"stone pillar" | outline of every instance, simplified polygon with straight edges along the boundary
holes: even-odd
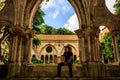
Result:
[[[45,60],[45,55],[43,56],[44,58],[44,63],[43,61],[44,65],[46,61]]]
[[[53,64],[55,60],[53,59],[55,59],[54,56],[55,55],[52,55],[53,58],[52,62]]]
[[[95,36],[96,44],[95,45],[96,46],[96,61],[98,61],[98,62],[102,62],[102,59],[100,59],[100,45],[99,45],[101,43],[99,42],[99,31],[97,33],[96,37]],[[97,45],[97,46],[96,45]]]
[[[48,63],[50,63],[50,55],[48,55]]]
[[[99,28],[95,27],[90,27],[86,29],[85,34],[86,37],[88,41],[87,40],[88,44],[89,45],[85,45],[88,46],[88,50],[87,48],[88,52],[88,57],[89,55],[88,59],[89,57],[89,62],[100,62],[100,54],[99,41],[99,30],[100,32]]]
[[[80,58],[81,62],[99,62],[100,60],[100,56],[99,41],[99,28],[94,28],[90,27],[85,29],[81,30],[83,29],[76,30],[76,32],[78,36],[79,40],[79,44]]]
[[[29,28],[25,29],[24,27],[16,26],[14,27],[13,27],[9,29],[10,37],[10,43],[11,45],[9,50],[10,54],[8,61],[10,62],[9,65],[9,73],[8,71],[9,76],[7,77],[10,77],[20,73],[22,69],[21,66],[26,65],[30,63],[31,63],[31,46],[32,42],[30,41],[32,41],[32,37],[33,31],[30,29]]]
[[[88,40],[89,44],[89,47],[90,59],[91,62],[100,62],[101,61],[100,58],[100,54],[99,41],[99,30],[100,32],[99,28],[94,28],[92,29],[91,27],[90,30],[89,28],[87,32],[86,32],[89,39],[88,38],[89,42]]]
[[[100,67],[104,67],[104,65],[100,63],[100,57],[99,42],[99,37],[98,39],[99,32],[99,28],[95,27],[90,27],[83,30],[80,30],[80,29],[76,31],[79,38],[80,43],[79,46],[81,52],[79,53],[81,53],[80,56],[82,67],[82,71],[84,71],[80,73],[83,74],[90,77],[90,76],[94,77],[92,76],[102,76],[103,72],[102,74],[103,69]]]
[[[111,31],[110,33],[112,36],[113,47],[114,53],[114,61],[119,63],[118,64],[120,63],[120,57],[118,44],[117,36],[119,32],[120,31]]]
[[[93,47],[94,43],[93,45],[94,40],[93,42],[94,38],[90,35],[87,35],[88,39],[87,38],[88,44],[88,52],[89,62],[93,62],[94,60],[94,54],[93,56],[94,52],[93,54],[94,46]]]
[[[86,42],[85,44],[86,40],[84,32],[85,32],[85,31],[81,29],[79,29],[75,31],[79,39],[79,54],[80,58],[79,56],[80,60],[80,63],[86,63],[88,59],[87,56],[88,56],[86,52],[86,47],[85,46]]]

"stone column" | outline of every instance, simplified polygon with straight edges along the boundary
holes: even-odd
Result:
[[[95,50],[95,61],[100,62],[103,60],[100,60],[100,51],[99,38],[99,34],[100,30],[98,29],[94,32],[95,36],[94,35],[95,42],[94,46]]]
[[[45,55],[43,56],[44,58],[44,65],[46,61],[45,60]]]
[[[110,33],[112,36],[113,47],[114,53],[114,61],[120,63],[120,57],[118,44],[117,36],[119,32],[120,31],[111,31]]]
[[[90,28],[83,29],[79,29],[75,31],[77,33],[79,40],[79,44],[80,58],[81,63],[88,62],[99,62],[100,60],[100,56],[99,41],[99,28],[89,27]]]
[[[50,55],[48,55],[48,63],[50,63]]]
[[[96,38],[96,46],[97,44],[96,49],[96,61],[98,61],[102,62],[102,60],[100,58],[100,47],[99,43],[100,45],[99,39],[99,35],[97,35]]]
[[[10,56],[8,60],[10,62],[9,65],[9,70],[8,74],[11,74],[7,77],[9,77],[13,76],[19,73],[23,70],[21,67],[21,66],[29,64],[31,61],[31,47],[32,41],[31,43],[32,39],[31,41],[32,35],[33,33],[31,29],[22,27],[20,26],[17,26],[13,27],[9,29],[10,37],[10,43],[11,45],[9,51],[10,49],[9,53],[10,51]]]
[[[85,34],[84,33],[85,31],[81,29],[79,29],[75,31],[79,39],[79,53],[80,59],[80,63],[86,63],[88,59],[87,56],[88,56],[86,52],[86,48],[85,43],[86,45],[85,41],[86,42]]]
[[[53,58],[52,62],[54,65],[54,59],[55,59],[53,54],[52,56]]]
[[[100,60],[100,55],[99,42],[99,37],[98,39],[99,35],[98,37],[99,33],[99,29],[94,27],[91,27],[87,28],[85,32],[85,36],[87,39],[86,44],[87,42],[86,46],[89,46],[85,49],[89,51],[88,52],[87,55],[88,53],[88,58],[89,62],[99,62]]]

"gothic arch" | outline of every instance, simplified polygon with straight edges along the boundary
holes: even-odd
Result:
[[[65,46],[69,45],[72,49],[72,51],[74,51],[73,55],[74,54],[77,54],[79,51],[77,51],[76,47],[73,46],[75,45],[69,44],[65,45]],[[61,56],[64,52],[64,46],[61,51]],[[77,53],[75,53],[76,51]]]
[[[51,46],[55,51],[57,56],[58,52],[57,49],[53,46],[55,45],[49,44],[45,44],[47,45],[43,46],[39,52],[39,54],[43,51],[41,50],[46,50],[44,49],[48,47],[46,46]]]
[[[68,43],[69,46],[77,52],[78,52],[76,48],[78,47],[73,46],[75,45],[69,44]]]

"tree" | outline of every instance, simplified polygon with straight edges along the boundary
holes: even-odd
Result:
[[[112,39],[111,35],[108,33],[106,33],[103,37],[102,41],[100,43],[100,49],[101,53],[105,56],[105,59],[112,59],[114,56],[113,57],[114,53],[113,52]]]
[[[45,14],[41,9],[40,6],[37,11],[33,20],[33,28],[36,32],[37,33],[41,32],[40,31],[40,29],[43,23],[45,23],[44,18],[42,18],[46,15]]]
[[[68,36],[68,34],[71,35],[76,34],[71,31],[65,28],[58,28],[56,32],[56,34],[65,34],[63,35],[67,34]]]
[[[39,46],[41,44],[40,39],[35,36],[34,37],[32,44],[33,42],[33,46]]]
[[[41,31],[44,32],[44,28],[41,28],[42,24],[45,23],[44,20],[44,18],[43,18],[45,14],[41,9],[40,6],[37,11],[33,20],[33,29],[35,30],[35,34],[36,32],[37,34],[41,32]],[[33,45],[37,45],[36,46],[40,45],[40,40],[34,36],[33,39]]]
[[[115,15],[120,15],[120,0],[116,0],[116,2],[114,6],[115,10]]]
[[[47,25],[45,25],[46,29],[45,30],[45,34],[54,34],[56,30],[56,29],[51,26]]]
[[[43,25],[40,29],[40,34],[62,34],[66,35],[67,34],[71,35],[75,34],[75,33],[67,29],[63,28],[59,28],[57,29],[51,26],[47,25]]]

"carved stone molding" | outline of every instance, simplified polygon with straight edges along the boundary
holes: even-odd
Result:
[[[31,29],[18,26],[14,27],[11,27],[9,30],[9,32],[11,36],[15,36],[18,35],[22,37],[26,37],[27,36],[32,37],[34,33],[34,30]]]

